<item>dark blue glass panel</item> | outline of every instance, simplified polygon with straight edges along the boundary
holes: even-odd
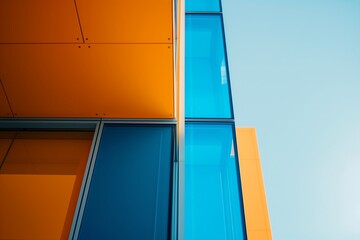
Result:
[[[186,0],[185,3],[185,11],[188,12],[219,12],[221,11],[220,6],[220,0]]]
[[[187,123],[185,130],[185,240],[192,240],[205,239],[209,240],[228,239],[238,240],[245,239],[245,230],[242,203],[240,191],[237,160],[235,156],[232,125],[228,124],[191,124]]]
[[[95,239],[169,239],[171,222],[171,189],[173,130],[172,126],[127,126],[112,125],[104,127],[88,196],[80,229],[79,238],[84,240]]]
[[[223,31],[222,27],[221,16],[217,15],[190,14],[186,16],[186,24],[185,77],[185,114],[187,118],[232,118],[229,88],[229,80],[227,74],[227,66],[224,47]]]

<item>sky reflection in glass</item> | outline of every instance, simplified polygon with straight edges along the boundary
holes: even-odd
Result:
[[[245,235],[240,198],[237,165],[236,159],[233,147],[233,133],[231,124],[227,124],[187,123],[185,131],[185,218],[185,240],[205,239],[209,240],[214,239],[245,239]]]
[[[193,14],[195,15],[188,14],[186,17],[186,28],[185,77],[186,81],[185,88],[185,114],[187,118],[232,118],[229,89],[229,80],[227,74],[227,66],[224,47],[224,43],[221,16],[219,15]]]
[[[185,4],[186,4],[185,6],[186,12],[201,12],[199,11],[205,12],[203,11],[212,12],[218,12],[221,10],[220,5],[220,0],[187,0]]]

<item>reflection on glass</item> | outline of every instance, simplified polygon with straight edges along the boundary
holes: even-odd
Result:
[[[185,130],[185,217],[185,240],[209,239],[232,239],[234,240],[245,239],[245,234],[243,220],[243,214],[240,199],[240,192],[236,159],[233,148],[233,136],[232,125],[228,124],[193,124],[187,123]]]
[[[217,15],[186,15],[186,49],[185,55],[186,59],[185,64],[185,89],[185,104],[186,118],[232,118],[229,89],[229,80],[227,74],[227,66],[224,47],[223,30],[221,20],[221,16]]]
[[[83,216],[78,239],[140,239],[150,239],[163,240],[170,239],[171,213],[171,180],[173,136],[173,128],[169,126],[104,125],[101,141],[98,152]]]
[[[220,0],[186,0],[185,5],[185,11],[188,12],[220,12]]]
[[[33,132],[0,132],[0,220],[0,239],[68,239],[74,213],[93,137],[93,132]]]

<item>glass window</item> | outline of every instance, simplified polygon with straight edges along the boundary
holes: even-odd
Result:
[[[0,239],[68,239],[81,185],[93,138],[93,132],[53,132],[32,131],[8,132],[2,131],[0,135],[0,231]]]
[[[79,239],[154,239],[161,240],[169,239],[171,222],[171,192],[173,141],[173,126],[165,126],[105,125],[103,131],[83,216],[79,235]]]
[[[220,0],[186,0],[185,4],[186,4],[185,8],[186,12],[219,12],[221,11],[220,6]]]
[[[185,237],[186,240],[208,239],[235,239],[233,240],[245,239],[245,234],[238,173],[237,160],[234,153],[232,124],[223,124],[187,123],[185,130]]]
[[[232,118],[229,88],[229,80],[227,74],[227,66],[224,47],[223,30],[220,15],[189,14],[186,17],[186,24],[185,77],[186,84],[185,85],[185,113],[187,118]]]

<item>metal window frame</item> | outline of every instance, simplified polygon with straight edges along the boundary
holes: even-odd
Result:
[[[172,120],[152,119],[136,119],[132,120],[128,119],[107,119],[101,121],[98,127],[97,131],[97,135],[93,143],[94,147],[92,152],[91,159],[89,158],[88,164],[86,170],[87,177],[84,178],[79,196],[79,199],[70,234],[68,239],[76,240],[78,239],[80,231],[82,221],[88,196],[97,156],[102,137],[102,133],[105,125],[145,125],[154,126],[169,125],[173,127],[173,157],[172,174],[171,209],[171,223],[170,228],[171,230],[170,235],[172,239],[177,240],[176,236],[178,213],[177,209],[178,199],[178,159],[176,155],[178,151],[176,125],[177,127],[176,121]]]
[[[94,134],[84,174],[72,223],[69,238],[73,240],[78,239],[78,237],[89,191],[92,177],[95,165],[104,126],[107,125],[117,124],[122,125],[152,125],[154,126],[169,125],[173,127],[173,152],[172,177],[170,180],[172,181],[171,204],[171,213],[170,235],[172,240],[178,239],[178,221],[179,183],[179,150],[177,126],[177,121],[173,119],[83,119],[73,118],[69,119],[57,118],[33,118],[29,119],[23,118],[0,118],[0,130],[15,129],[50,130],[69,130],[73,131],[80,130],[93,130]]]

